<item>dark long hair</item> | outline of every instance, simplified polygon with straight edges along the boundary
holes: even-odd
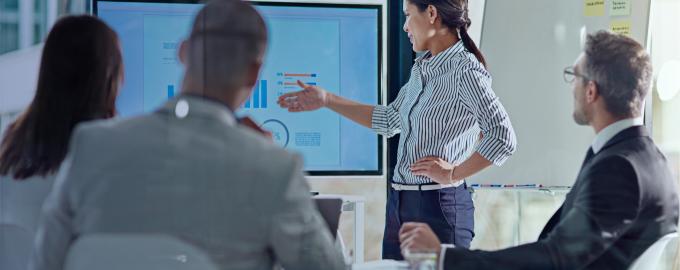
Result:
[[[0,145],[0,175],[12,174],[15,179],[23,179],[36,175],[42,176],[56,172],[66,155],[71,134],[77,124],[84,121],[113,117],[115,113],[115,101],[122,76],[123,64],[117,36],[113,30],[100,20],[91,16],[69,16],[59,20],[50,32],[44,45],[39,72],[36,92],[33,100],[29,106],[8,129]]]
[[[442,23],[452,31],[458,30],[460,37],[463,42],[466,49],[475,55],[476,59],[486,67],[486,62],[482,53],[468,34],[468,30],[472,23],[469,17],[468,0],[408,0],[408,2],[416,6],[420,12],[425,11],[430,4],[437,9],[437,14],[441,17]]]

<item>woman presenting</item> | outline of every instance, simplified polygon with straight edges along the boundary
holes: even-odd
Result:
[[[406,18],[404,29],[413,45],[413,51],[426,52],[415,60],[409,80],[401,89],[395,101],[386,106],[362,104],[342,98],[316,86],[310,86],[298,81],[303,90],[282,95],[278,100],[280,106],[292,112],[311,111],[326,107],[382,135],[390,137],[401,132],[397,162],[387,199],[386,222],[383,244],[383,258],[402,260],[398,235],[401,224],[412,221],[427,223],[444,243],[453,244],[459,247],[469,247],[474,235],[474,207],[465,179],[493,164],[500,166],[516,149],[516,140],[509,116],[491,88],[491,78],[485,67],[484,57],[467,33],[471,22],[468,16],[467,0],[404,0],[404,11]]]

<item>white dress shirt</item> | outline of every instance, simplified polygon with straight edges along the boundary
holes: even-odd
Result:
[[[619,133],[624,130],[631,127],[635,126],[639,126],[643,125],[643,118],[627,118],[629,119],[624,119],[611,124],[605,128],[600,131],[595,138],[591,146],[595,155],[606,145],[606,143]]]

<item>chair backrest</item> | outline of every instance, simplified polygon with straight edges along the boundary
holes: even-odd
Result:
[[[342,210],[343,199],[335,197],[331,197],[315,196],[314,199],[318,210],[325,221],[329,229],[331,234],[334,238],[337,237],[337,233],[339,224],[340,217]]]
[[[96,234],[82,237],[70,248],[65,266],[65,270],[89,270],[93,269],[106,270],[148,270],[152,269],[175,270],[217,270],[218,268],[204,253],[195,247],[174,237],[162,235],[126,234]]]
[[[633,264],[629,269],[630,270],[661,269],[661,265],[663,265],[661,262],[662,257],[667,250],[672,250],[677,251],[678,247],[678,232],[667,235],[658,240],[645,251]]]
[[[33,235],[27,230],[16,225],[8,224],[0,224],[0,269],[26,269],[32,248],[33,244]]]

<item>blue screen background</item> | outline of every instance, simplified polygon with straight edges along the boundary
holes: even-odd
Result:
[[[308,83],[318,85],[340,96],[366,104],[378,104],[380,83],[379,78],[378,10],[361,8],[273,6],[260,5],[256,7],[264,17],[268,27],[270,42],[258,85],[254,88],[252,96],[236,114],[250,116],[274,133],[275,141],[288,150],[301,153],[305,160],[305,170],[311,171],[358,172],[379,170],[378,138],[375,133],[326,109],[303,113],[290,113],[279,108],[276,102],[277,97],[286,92],[300,90],[292,84],[299,79]],[[121,117],[128,117],[152,111],[171,97],[179,93],[183,69],[177,58],[178,43],[188,36],[193,18],[202,5],[198,4],[181,4],[99,1],[97,14],[117,32],[120,38],[125,67],[125,81],[117,101],[117,109]]]

